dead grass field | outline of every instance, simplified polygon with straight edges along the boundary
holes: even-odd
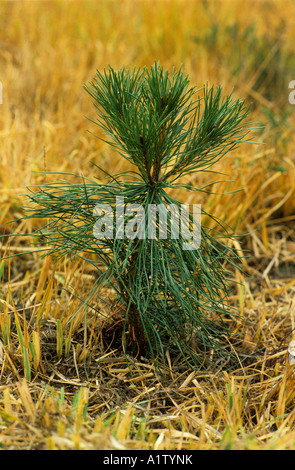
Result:
[[[295,380],[287,349],[295,330],[295,164],[294,141],[295,107],[288,102],[288,83],[295,78],[295,52],[294,3],[290,1],[136,1],[0,1],[0,79],[3,89],[3,102],[0,107],[0,232],[5,236],[11,230],[20,236],[2,238],[0,276],[0,449],[146,449],[151,450],[196,449],[295,449]],[[232,326],[234,334],[231,346],[235,359],[217,363],[212,350],[206,370],[190,370],[177,358],[169,357],[157,376],[151,360],[141,357],[126,359],[122,351],[119,332],[114,327],[102,332],[97,303],[82,307],[96,274],[82,261],[55,260],[41,257],[37,247],[27,236],[34,228],[31,220],[6,223],[24,216],[24,196],[27,186],[51,181],[53,176],[44,172],[61,171],[93,176],[95,172],[92,161],[116,173],[128,165],[103,143],[86,131],[95,129],[85,116],[94,117],[94,109],[82,85],[93,77],[96,68],[151,65],[159,59],[165,68],[179,67],[181,62],[195,84],[222,84],[225,93],[234,89],[236,96],[254,103],[250,120],[262,122],[266,127],[254,138],[265,145],[245,145],[225,158],[217,169],[228,174],[233,182],[219,184],[219,191],[243,189],[236,194],[212,195],[200,201],[210,212],[226,221],[240,233],[249,233],[241,239],[239,249],[248,251],[244,264],[245,275],[232,274],[242,285],[231,296],[232,307],[238,307],[241,317]],[[190,181],[196,186],[213,180],[209,174]]]

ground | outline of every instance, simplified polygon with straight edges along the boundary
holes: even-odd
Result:
[[[292,358],[287,351],[295,329],[294,308],[295,271],[294,200],[295,163],[294,156],[294,107],[289,101],[289,82],[295,79],[293,3],[286,1],[282,10],[278,2],[227,1],[219,2],[185,2],[175,1],[0,2],[0,54],[2,93],[0,124],[0,230],[2,234],[0,276],[0,448],[5,449],[191,449],[295,449],[294,383]],[[194,84],[220,83],[225,91],[252,102],[251,120],[262,123],[265,128],[254,131],[256,144],[245,144],[227,156],[215,169],[228,175],[218,186],[218,194],[211,194],[201,200],[202,205],[232,226],[240,236],[234,244],[245,255],[242,274],[233,270],[232,277],[239,285],[233,284],[230,304],[240,315],[229,325],[233,334],[228,341],[229,358],[218,362],[212,349],[204,358],[205,368],[189,369],[183,359],[167,354],[165,364],[160,362],[157,370],[148,355],[125,355],[122,346],[122,327],[99,299],[93,299],[87,308],[82,307],[96,279],[95,269],[80,260],[41,257],[38,243],[28,236],[40,222],[24,219],[27,187],[50,181],[57,177],[44,172],[68,172],[92,176],[96,171],[91,162],[117,172],[127,168],[122,158],[87,131],[98,132],[85,116],[94,118],[94,109],[82,86],[94,76],[96,68],[151,65],[157,59],[168,69],[182,64]],[[193,177],[191,183],[199,187],[212,181],[212,174]],[[112,298],[113,293],[105,289],[100,297]]]

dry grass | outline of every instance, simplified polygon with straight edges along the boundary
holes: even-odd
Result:
[[[266,145],[246,145],[224,160],[219,170],[228,174],[233,183],[220,183],[218,190],[244,189],[234,195],[211,195],[201,201],[211,213],[224,219],[240,233],[250,233],[240,240],[238,248],[250,251],[244,261],[245,275],[232,274],[242,283],[233,293],[231,301],[243,317],[233,325],[232,350],[236,359],[217,363],[212,350],[207,370],[192,371],[170,355],[157,376],[149,358],[125,358],[121,348],[120,325],[102,328],[101,316],[108,313],[103,305],[94,301],[86,308],[82,303],[95,279],[95,273],[86,265],[65,260],[59,262],[41,258],[37,251],[21,255],[36,248],[24,236],[2,240],[1,256],[20,254],[0,263],[0,448],[8,449],[295,449],[294,374],[288,360],[287,349],[295,328],[294,308],[295,274],[294,198],[295,178],[294,137],[294,110],[288,102],[288,82],[295,79],[294,48],[294,3],[285,1],[283,10],[279,2],[201,1],[152,1],[0,2],[0,77],[3,87],[0,122],[0,231],[7,235],[7,222],[23,215],[25,186],[41,183],[53,177],[32,171],[68,171],[91,176],[94,172],[91,161],[118,172],[126,164],[102,143],[87,133],[86,129],[93,129],[83,115],[93,116],[92,106],[81,86],[94,75],[96,68],[141,65],[150,65],[158,58],[166,68],[183,65],[194,83],[222,83],[225,92],[235,87],[236,95],[254,101],[252,118],[267,124],[260,138]],[[24,234],[33,231],[29,220],[13,224],[14,233]],[[210,174],[191,181],[197,185],[210,180]]]

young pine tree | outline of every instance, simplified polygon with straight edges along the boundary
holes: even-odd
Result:
[[[85,88],[91,97],[97,111],[96,123],[103,131],[106,140],[124,158],[132,164],[133,171],[116,174],[105,173],[107,180],[103,182],[84,178],[80,185],[62,181],[42,186],[39,191],[29,194],[34,205],[28,217],[46,217],[50,222],[35,234],[42,235],[51,247],[50,253],[80,257],[92,263],[98,273],[98,280],[94,287],[96,294],[105,286],[111,286],[115,294],[114,308],[122,320],[125,351],[150,355],[154,361],[164,358],[167,350],[174,356],[179,354],[193,367],[203,362],[207,352],[212,351],[217,355],[228,355],[225,337],[228,333],[227,320],[234,314],[227,301],[230,283],[227,266],[239,266],[239,258],[236,252],[226,245],[226,234],[222,225],[214,231],[201,225],[192,212],[183,210],[183,202],[173,199],[174,190],[181,187],[189,191],[208,191],[185,184],[184,177],[195,172],[204,172],[242,142],[249,131],[248,124],[243,124],[248,112],[243,101],[234,99],[231,95],[223,97],[221,87],[204,87],[198,90],[190,85],[189,78],[181,69],[170,74],[157,63],[150,68],[128,70],[124,66],[117,72],[110,67],[102,73],[98,71],[93,81]],[[160,215],[151,220],[151,208],[161,208]],[[198,238],[189,244],[187,233],[198,233]],[[177,221],[166,207],[174,207],[174,214],[182,215]],[[167,225],[161,225],[161,214],[167,217]]]

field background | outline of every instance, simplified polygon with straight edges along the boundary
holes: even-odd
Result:
[[[0,2],[0,79],[3,89],[3,102],[0,106],[0,228],[2,236],[1,257],[28,252],[0,262],[0,449],[295,449],[295,383],[287,349],[295,329],[294,302],[295,280],[295,168],[294,135],[295,109],[288,101],[290,81],[295,79],[295,3],[290,1],[185,1],[7,1]],[[132,359],[128,366],[115,329],[102,336],[97,308],[80,308],[96,277],[88,266],[80,262],[42,258],[28,236],[35,226],[28,220],[5,224],[24,215],[24,195],[27,186],[54,180],[53,176],[38,172],[60,171],[95,176],[92,161],[115,173],[129,166],[102,142],[86,131],[97,131],[85,116],[95,117],[93,106],[83,87],[95,74],[96,69],[151,65],[158,60],[169,70],[182,64],[194,85],[221,84],[225,94],[234,88],[235,96],[253,103],[251,117],[265,126],[253,136],[264,145],[246,144],[226,157],[215,169],[228,174],[233,182],[220,184],[218,190],[242,190],[234,195],[210,196],[197,202],[235,228],[238,233],[250,233],[241,239],[238,248],[249,251],[244,263],[245,275],[232,274],[242,284],[231,296],[232,305],[238,308],[242,318],[232,325],[235,334],[232,346],[236,362],[212,364],[207,370],[192,371],[167,354],[167,366],[157,378],[152,362],[143,358]],[[195,176],[191,182],[196,185],[212,181],[212,175]],[[10,229],[21,236],[7,239]]]

